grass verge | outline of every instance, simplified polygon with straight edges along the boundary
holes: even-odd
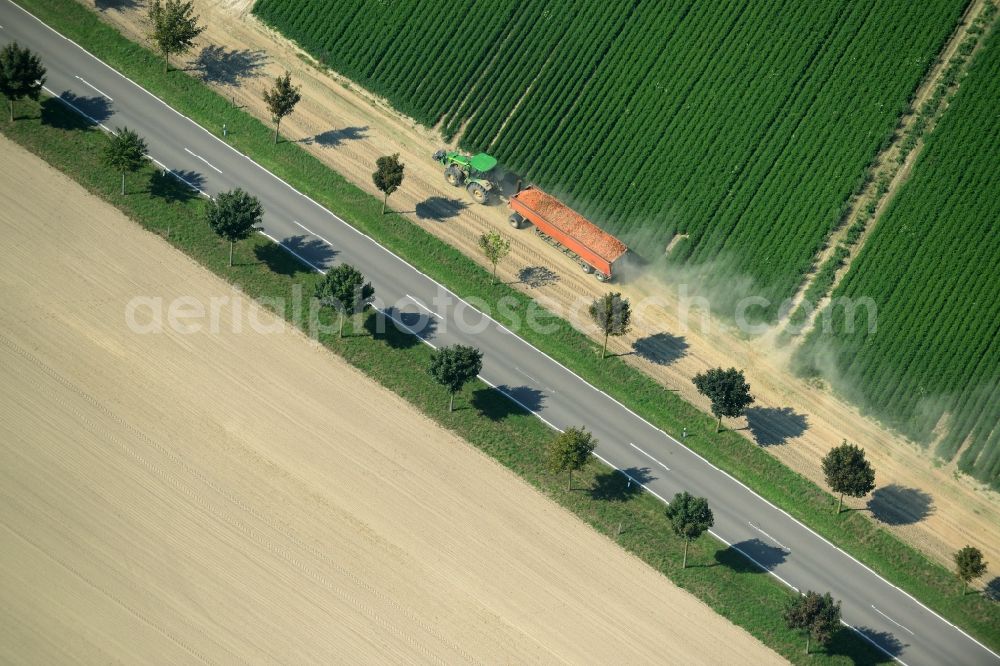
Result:
[[[667,432],[679,433],[685,426],[689,432],[686,444],[865,563],[995,649],[1000,649],[1000,606],[978,595],[962,595],[962,585],[946,570],[857,512],[834,516],[835,498],[734,432],[715,433],[714,420],[620,359],[600,360],[596,343],[561,320],[550,316],[553,333],[543,334],[525,327],[518,330],[523,337]],[[163,73],[162,60],[100,21],[98,16],[73,0],[17,0],[23,7],[218,135],[224,122],[228,125],[228,142],[344,218],[463,297],[475,297],[492,306],[502,297],[515,298],[520,312],[530,298],[506,285],[493,285],[487,271],[402,216],[380,214],[381,202],[349,183],[293,142],[271,144],[271,129],[195,79],[180,72]],[[243,276],[243,267],[231,273],[207,261],[209,268],[240,284],[252,296],[266,296],[251,287],[251,281],[270,279],[253,271]],[[391,385],[391,379],[375,372],[381,359],[371,359],[370,367],[343,352],[346,358],[424,409],[422,398]],[[502,457],[457,425],[459,419],[443,418],[432,409],[424,410],[508,465]],[[512,436],[507,419],[484,419],[481,428],[495,427]],[[275,253],[263,243],[256,239],[253,253]],[[147,212],[125,210],[133,218],[145,221]],[[57,153],[51,161],[76,177],[77,173],[60,165]],[[57,110],[49,104],[42,110],[54,118]],[[176,245],[175,233],[194,233],[194,228],[170,232]],[[263,260],[289,269],[280,259]],[[21,133],[17,123],[8,130],[14,135]],[[703,596],[726,617],[727,611]]]

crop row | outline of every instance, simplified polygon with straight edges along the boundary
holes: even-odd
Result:
[[[1000,237],[996,226],[1000,216],[1000,175],[996,154],[1000,123],[995,100],[1000,99],[1000,34],[994,33],[976,58],[950,108],[930,137],[909,181],[898,194],[833,296],[873,299],[877,307],[877,331],[870,332],[856,320],[854,332],[849,332],[849,317],[842,308],[832,310],[832,332],[814,331],[802,351],[803,359],[817,366],[822,358],[833,364],[837,383],[861,399],[869,410],[919,441],[931,442],[939,435],[938,454],[949,460],[960,453],[959,467],[1000,488],[1000,270]]]
[[[967,0],[864,0],[690,3],[674,0],[429,1],[416,13],[406,4],[365,0],[258,0],[254,11],[336,69],[382,95],[424,124],[440,126],[446,137],[460,131],[463,148],[494,152],[508,167],[558,194],[622,239],[655,239],[637,249],[653,259],[676,233],[686,234],[669,261],[726,265],[749,277],[774,304],[765,315],[773,317],[779,300],[792,294],[863,176],[865,168],[890,135],[917,84],[955,24]]]

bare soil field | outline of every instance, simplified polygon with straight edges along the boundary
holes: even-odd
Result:
[[[142,335],[129,329],[126,304],[135,297],[163,298],[164,308],[179,296],[207,305],[214,298],[240,298],[230,287],[15,145],[0,138],[0,238],[9,255],[0,267],[0,591],[0,663],[158,663],[557,662],[656,662],[668,658],[685,663],[780,663],[778,656],[484,456],[298,333],[253,331],[280,324],[265,312],[221,307],[217,330],[183,334],[169,327]]]
[[[707,409],[707,401],[695,391],[690,377],[712,366],[744,368],[758,403],[735,425],[742,433],[801,474],[824,486],[820,458],[844,439],[863,445],[877,472],[879,490],[869,503],[855,502],[851,506],[869,509],[887,528],[949,568],[953,551],[969,543],[982,549],[988,561],[1000,562],[1000,495],[956,472],[953,465],[934,465],[926,451],[867,418],[857,408],[826,390],[796,378],[788,369],[789,349],[778,348],[772,335],[750,338],[701,312],[684,308],[677,282],[644,273],[614,286],[635,303],[648,303],[637,310],[631,334],[611,341],[610,349],[695,404]],[[569,312],[581,298],[588,302],[607,290],[568,258],[526,230],[514,231],[506,224],[506,205],[480,206],[445,182],[440,165],[429,158],[441,144],[440,136],[395,112],[384,102],[337,75],[316,67],[310,57],[250,15],[251,0],[194,0],[196,10],[206,27],[189,59],[189,73],[203,76],[211,85],[261,119],[270,120],[260,96],[276,75],[288,69],[304,94],[294,113],[281,123],[283,137],[297,142],[364,190],[375,193],[370,177],[377,156],[399,152],[406,167],[406,182],[388,203],[425,229],[487,266],[475,241],[481,232],[494,227],[512,239],[512,254],[500,264],[499,275],[559,312]],[[136,41],[145,42],[144,1],[102,10],[102,16]],[[524,277],[539,267],[555,273],[533,272],[547,277],[536,283]]]

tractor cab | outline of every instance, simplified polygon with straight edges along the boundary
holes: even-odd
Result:
[[[497,166],[498,162],[496,158],[484,153],[480,153],[469,158],[469,164],[471,172],[476,175],[481,177],[485,177]]]
[[[489,194],[495,187],[489,176],[498,164],[497,159],[485,153],[481,153],[471,156],[454,151],[437,150],[432,157],[446,167],[444,172],[445,178],[450,184],[456,187],[465,186],[471,197],[479,203],[484,204],[488,202]]]

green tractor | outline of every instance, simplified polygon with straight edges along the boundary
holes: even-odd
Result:
[[[489,174],[497,166],[497,159],[485,153],[470,156],[454,151],[449,152],[442,149],[435,152],[433,158],[446,167],[444,174],[447,181],[455,187],[464,186],[475,201],[481,204],[487,204],[491,192],[494,188],[494,183],[489,179]]]

